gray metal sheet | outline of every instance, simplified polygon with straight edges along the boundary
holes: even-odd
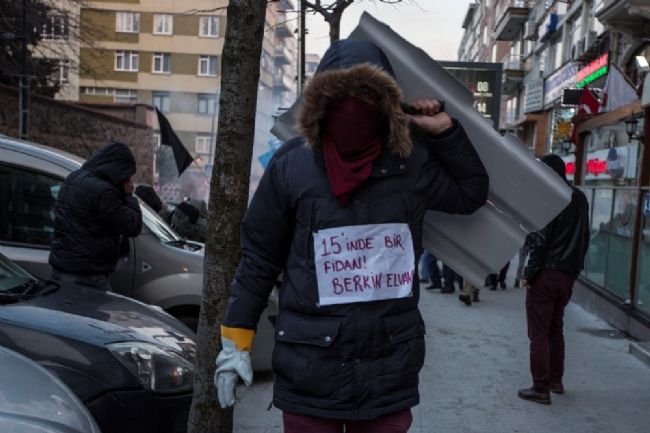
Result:
[[[481,284],[488,273],[497,271],[514,256],[523,243],[527,232],[541,229],[570,202],[571,190],[552,170],[535,158],[523,144],[512,134],[501,135],[492,128],[491,122],[473,108],[473,94],[422,50],[412,45],[383,23],[364,13],[357,27],[349,38],[370,41],[382,49],[392,64],[398,84],[402,87],[406,99],[433,98],[445,100],[446,111],[463,125],[490,175],[489,203],[473,215],[467,216],[450,215],[438,212],[428,212],[425,219],[423,240],[425,247],[457,272],[475,284]],[[283,141],[298,135],[295,131],[295,115],[299,100],[291,109],[279,118],[271,132]]]

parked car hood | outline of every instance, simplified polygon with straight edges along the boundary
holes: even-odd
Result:
[[[0,306],[0,320],[15,325],[96,345],[103,345],[114,342],[135,340],[157,344],[163,344],[180,351],[192,344],[195,334],[187,327],[159,308],[113,293],[71,285],[63,285],[56,292],[14,304]]]
[[[16,433],[101,433],[89,412],[67,386],[51,373],[41,366],[28,358],[4,347],[0,347],[0,362],[3,374],[0,374],[0,431]]]

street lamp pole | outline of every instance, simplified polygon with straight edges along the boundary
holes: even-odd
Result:
[[[28,7],[27,0],[22,0],[22,36],[21,71],[19,90],[19,138],[24,139],[28,139],[29,107],[29,90],[30,84],[27,72],[27,62],[28,58],[27,51],[27,29]]]

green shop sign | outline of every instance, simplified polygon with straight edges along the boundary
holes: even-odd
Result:
[[[578,71],[576,78],[576,87],[581,88],[590,83],[594,81],[600,77],[606,74],[608,70],[608,53],[605,53],[600,57],[583,68]]]

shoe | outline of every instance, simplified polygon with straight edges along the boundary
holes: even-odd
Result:
[[[455,289],[454,287],[442,287],[441,292],[441,293],[446,294],[454,293]]]
[[[550,392],[537,391],[534,387],[530,387],[532,388],[520,389],[518,395],[520,398],[542,404],[551,404]]]
[[[440,283],[437,284],[433,283],[435,284],[430,284],[430,285],[425,287],[426,290],[430,290],[441,289],[442,287]]]
[[[551,383],[550,386],[550,390],[552,393],[559,394],[564,394],[564,388],[562,383]]]
[[[472,301],[475,302],[480,302],[478,289],[473,292]]]
[[[470,295],[466,294],[461,294],[459,295],[459,299],[462,303],[463,301],[467,306],[471,306],[472,302]]]
[[[489,290],[492,291],[496,291],[497,289],[496,285],[491,285],[490,287],[489,285]]]
[[[419,280],[421,284],[429,284],[430,280],[429,282],[429,279],[421,279]]]
[[[499,285],[502,290],[505,290],[507,287],[505,281],[501,281],[500,280]]]

